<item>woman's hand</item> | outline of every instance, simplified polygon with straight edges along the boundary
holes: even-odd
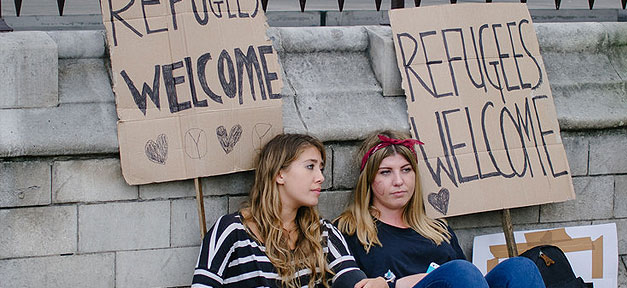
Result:
[[[354,288],[386,288],[388,287],[387,283],[383,277],[379,277],[375,278],[371,278],[363,279],[356,284],[355,284]]]

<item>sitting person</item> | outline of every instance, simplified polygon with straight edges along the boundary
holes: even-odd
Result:
[[[421,143],[399,132],[386,131],[369,136],[363,143],[360,151],[361,171],[350,206],[335,220],[338,228],[344,235],[359,267],[371,278],[384,276],[391,287],[545,287],[536,265],[527,258],[517,257],[509,259],[498,265],[484,277],[473,264],[465,260],[465,256],[454,233],[444,221],[431,219],[426,215],[419,184],[416,155],[414,146]],[[427,274],[428,268],[432,262],[442,266]]]
[[[383,279],[365,279],[364,273],[359,270],[341,234],[331,223],[320,218],[316,209],[324,178],[322,172],[324,166],[325,150],[321,142],[310,136],[295,134],[283,134],[275,137],[264,146],[256,161],[255,180],[246,206],[238,212],[220,217],[206,235],[202,244],[200,254],[193,278],[192,287],[331,287],[378,287],[387,287]]]

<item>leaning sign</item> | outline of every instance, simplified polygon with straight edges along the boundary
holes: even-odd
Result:
[[[529,12],[524,4],[493,3],[489,4],[462,4],[391,10],[390,17],[398,64],[407,98],[409,121],[413,136],[426,144],[419,147],[418,154],[421,187],[428,214],[433,217],[444,217],[493,210],[564,201],[575,198],[569,167],[561,140],[558,122],[546,72]]]
[[[267,24],[259,1],[251,0],[203,1],[188,0],[164,1],[102,0],[101,5],[111,59],[113,88],[116,97],[121,165],[124,177],[129,184],[140,184],[201,177],[251,169],[255,151],[271,138],[282,131],[282,120],[280,92],[282,86],[276,52],[266,34]]]

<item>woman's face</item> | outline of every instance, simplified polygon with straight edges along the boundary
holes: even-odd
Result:
[[[373,194],[373,205],[382,213],[393,210],[403,209],[413,195],[415,190],[415,172],[410,163],[401,155],[396,153],[383,159],[381,163],[371,186]]]
[[[320,151],[316,148],[311,146],[304,149],[297,159],[291,163],[288,167],[281,169],[276,179],[279,189],[279,193],[282,205],[284,209],[297,209],[303,206],[313,206],[317,205],[321,190],[321,186],[324,180],[322,173],[324,165],[322,160]]]

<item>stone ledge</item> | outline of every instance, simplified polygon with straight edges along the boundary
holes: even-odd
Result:
[[[594,129],[602,129],[624,127],[627,125],[627,101],[623,98],[627,91],[624,87],[625,83],[605,85],[595,83],[584,85],[563,85],[565,86],[551,85],[559,123],[561,130],[570,130],[572,131]]]
[[[68,104],[53,108],[23,109],[16,109],[2,110],[0,116],[0,157],[36,156],[89,154],[100,153],[118,153],[117,128],[117,117],[114,103],[100,103],[98,104]]]
[[[627,33],[625,30],[626,23],[616,22],[606,22],[602,23],[596,22],[581,22],[577,23],[550,23],[534,24],[541,48],[541,52],[553,51],[558,52],[571,52],[573,51],[582,52],[586,51],[591,52],[599,52],[600,50],[627,44]]]
[[[368,54],[373,71],[383,90],[383,96],[404,96],[405,92],[402,88],[401,75],[397,64],[392,36],[392,30],[388,28],[379,26],[366,26],[369,38],[369,45]]]
[[[0,109],[7,108],[51,107],[58,105],[58,64],[57,47],[54,41],[44,32],[13,32],[0,34],[0,86]]]
[[[569,52],[576,51],[580,52],[587,51],[591,52],[596,51],[603,43],[607,43],[607,31],[603,24],[591,22],[582,22],[577,24],[551,23],[534,24],[535,29],[537,34],[541,52],[544,53],[549,51],[560,52]],[[587,37],[580,37],[584,35]]]
[[[98,58],[82,58],[78,59],[59,59],[59,101],[61,105],[71,103],[115,103],[115,99],[107,70],[109,65],[106,59]]]
[[[101,30],[91,31],[51,31],[46,33],[55,41],[58,48],[58,59],[77,58],[102,58],[106,56],[105,51],[105,32]]]
[[[270,30],[277,29],[279,36],[279,41],[275,47],[279,52],[296,53],[302,53],[325,52],[335,51],[350,52],[365,51],[368,45],[368,37],[364,28],[359,26],[353,27],[300,27],[270,28]]]

